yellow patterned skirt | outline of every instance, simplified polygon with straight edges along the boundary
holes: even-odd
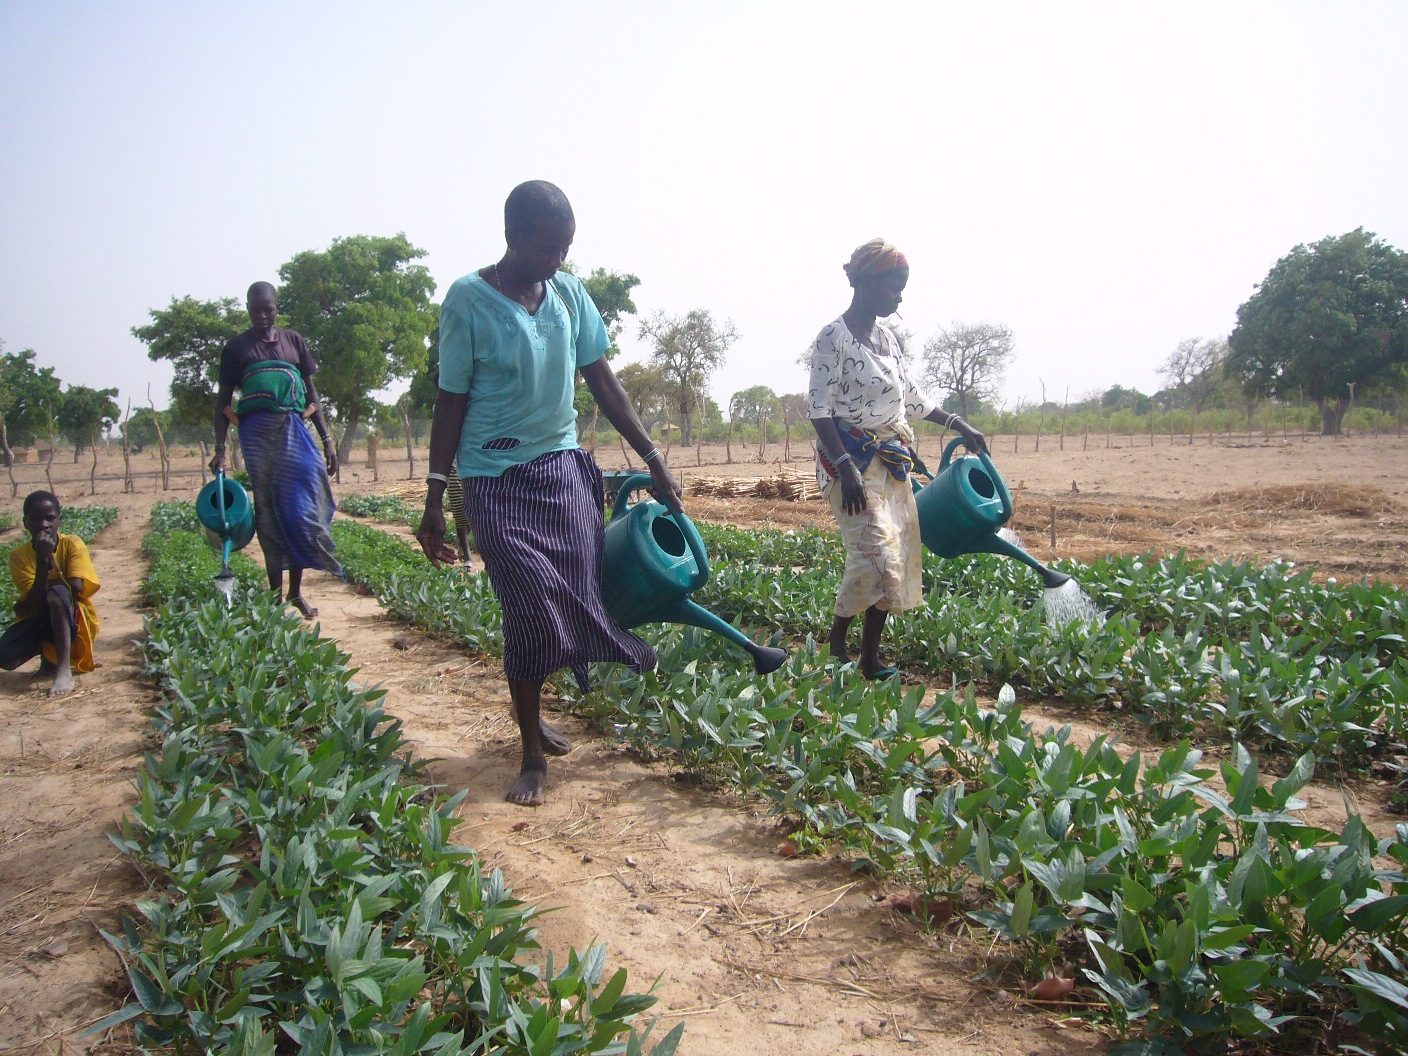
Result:
[[[909,482],[894,479],[879,458],[874,458],[862,476],[868,508],[855,515],[846,514],[842,506],[842,487],[834,481],[826,491],[837,520],[846,554],[845,570],[837,595],[835,614],[843,618],[858,615],[871,607],[898,613],[922,606],[922,549],[916,504]]]

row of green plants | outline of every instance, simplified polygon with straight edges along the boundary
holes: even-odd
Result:
[[[1179,555],[1112,556],[1087,566],[1065,565],[1105,615],[1093,623],[1052,624],[1043,610],[1038,579],[1022,564],[984,553],[946,561],[926,552],[923,585],[930,604],[889,623],[885,645],[896,664],[956,684],[1012,685],[1072,705],[1116,710],[1149,726],[1158,737],[1195,736],[1295,755],[1308,749],[1337,766],[1360,768],[1375,760],[1391,766],[1408,736],[1408,592],[1386,583],[1317,581],[1309,571],[1278,560],[1264,566],[1232,561],[1210,564]],[[845,559],[835,535],[816,529],[766,532],[699,524],[714,564],[713,576],[695,598],[728,620],[799,640],[827,626]],[[397,617],[423,621],[491,653],[499,619],[487,584],[473,576],[427,578],[420,555],[374,530],[347,529],[338,544],[374,548],[378,577],[395,568],[416,582],[413,590],[384,593]],[[398,498],[367,506],[367,515],[397,521],[418,519],[418,512]],[[455,592],[478,596],[468,608]]]
[[[138,801],[113,840],[152,880],[154,891],[108,940],[127,966],[134,1000],[93,1028],[100,1031],[130,1020],[143,1048],[265,1056],[276,1053],[558,1056],[583,1053],[671,1056],[683,1030],[681,1026],[650,1046],[651,1027],[634,1025],[655,997],[628,991],[626,970],[608,973],[603,946],[533,965],[535,910],[514,899],[499,871],[484,869],[474,851],[453,841],[459,796],[445,797],[426,784],[396,721],[382,710],[383,691],[359,688],[342,653],[277,604],[252,561],[232,562],[239,588],[231,610],[209,585],[219,565],[185,504],[164,504],[153,513],[156,527],[143,544],[152,566],[144,588],[156,611],[146,620],[145,669],[162,693],[151,714],[154,743],[138,777]]]
[[[1072,743],[1070,728],[1039,732],[1023,719],[1012,686],[1000,687],[997,708],[981,708],[972,691],[928,696],[924,688],[865,682],[807,648],[771,677],[760,678],[737,663],[718,662],[720,645],[695,629],[648,628],[662,658],[657,672],[639,676],[611,668],[597,674],[597,690],[575,700],[582,711],[648,749],[676,752],[687,764],[769,799],[776,810],[805,824],[795,837],[803,847],[838,846],[861,868],[920,888],[922,905],[938,919],[957,908],[1010,946],[1030,980],[1075,962],[1126,1042],[1119,1051],[1158,1054],[1224,1050],[1230,1033],[1248,1038],[1321,1032],[1323,1044],[1408,1044],[1408,990],[1402,986],[1408,913],[1408,825],[1377,841],[1355,814],[1339,833],[1304,823],[1298,793],[1314,774],[1314,752],[1304,751],[1285,776],[1265,786],[1254,758],[1242,747],[1216,771],[1184,740],[1150,760],[1122,755],[1102,737],[1084,750]],[[480,629],[474,648],[498,652],[498,617],[492,597],[463,573],[437,573],[403,543],[366,526],[342,524],[338,550],[354,579],[367,585],[403,620],[458,636],[465,627]],[[763,538],[773,556],[791,556],[789,539]]]
[[[90,545],[99,534],[117,518],[118,512],[115,508],[106,506],[65,507],[60,532],[75,535]],[[14,611],[14,605],[18,599],[13,583],[7,572],[0,572],[0,615],[0,619],[7,620]],[[8,559],[13,550],[30,542],[28,533],[23,532],[0,547],[0,566],[8,570]]]
[[[1184,556],[1115,556],[1084,566],[1058,564],[1074,576],[1105,616],[1091,623],[1054,624],[1045,617],[1038,578],[1020,563],[986,554],[946,560],[924,554],[926,606],[889,622],[885,641],[897,664],[927,675],[996,687],[1007,682],[1073,705],[1107,705],[1130,713],[1163,737],[1196,734],[1293,753],[1309,750],[1352,767],[1400,749],[1408,732],[1408,592],[1388,584],[1317,582],[1309,572],[1280,561],[1261,567],[1242,562],[1204,563]],[[844,559],[836,537],[820,531],[760,532],[700,525],[716,568],[696,599],[728,619],[797,638],[828,626]]]

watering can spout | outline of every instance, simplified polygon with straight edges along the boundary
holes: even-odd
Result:
[[[976,551],[988,552],[1011,558],[1028,565],[1040,575],[1044,587],[1048,589],[1058,588],[1071,580],[1071,576],[1048,568],[1023,549],[997,533],[992,533],[973,547]]]
[[[776,670],[787,660],[786,650],[756,644],[738,629],[708,610],[687,599],[683,599],[666,615],[666,621],[691,625],[710,631],[730,641],[750,654],[758,674],[766,674]]]

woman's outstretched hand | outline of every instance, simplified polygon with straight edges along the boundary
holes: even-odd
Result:
[[[459,559],[456,550],[445,542],[445,522],[443,506],[427,503],[419,526],[415,534],[417,540],[426,556],[437,569],[449,564],[453,564]]]
[[[984,434],[961,418],[955,420],[952,424],[953,428],[963,439],[966,446],[973,452],[987,452],[988,448]]]
[[[647,464],[653,482],[651,490],[655,497],[674,513],[682,513],[682,491],[665,462],[665,457],[662,455]]]

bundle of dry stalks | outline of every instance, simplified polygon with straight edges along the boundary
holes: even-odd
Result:
[[[699,477],[689,480],[688,490],[690,494],[726,497],[752,497],[778,499],[789,501],[808,501],[820,497],[813,474],[782,466],[774,475],[766,477]]]

